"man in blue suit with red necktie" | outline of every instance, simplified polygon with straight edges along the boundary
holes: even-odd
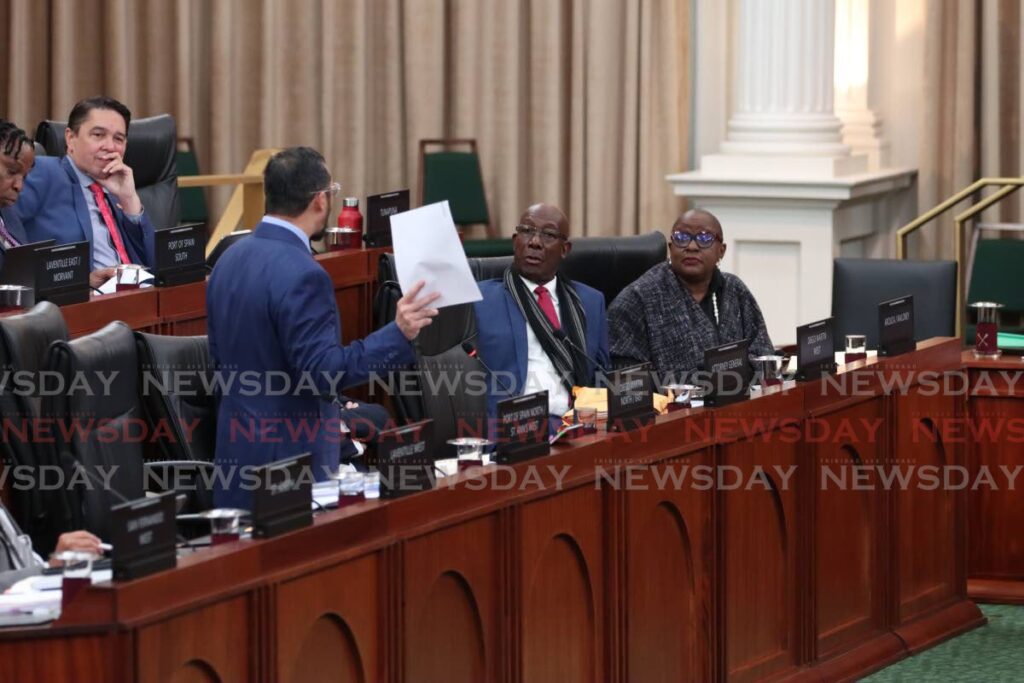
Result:
[[[110,277],[118,264],[132,263],[152,267],[155,259],[155,234],[136,190],[132,169],[123,163],[131,114],[125,105],[112,98],[99,96],[80,101],[72,108],[65,133],[67,153],[64,157],[40,157],[17,202],[16,208],[29,241],[53,239],[58,245],[88,240],[91,246],[91,285],[97,286]]]
[[[252,488],[241,470],[312,451],[314,476],[319,481],[338,468],[340,448],[348,443],[341,431],[338,407],[332,400],[341,388],[366,382],[371,373],[403,368],[416,362],[411,342],[438,312],[430,306],[438,294],[419,296],[425,284],[421,281],[398,302],[396,321],[345,347],[340,344],[341,328],[332,280],[312,256],[310,241],[323,233],[330,211],[331,198],[341,187],[332,181],[322,156],[309,147],[293,147],[272,156],[264,172],[266,214],[250,237],[234,245],[218,260],[207,286],[208,331],[211,353],[226,388],[219,404],[215,463],[220,469],[215,489],[216,506],[249,508]],[[250,382],[226,383],[233,373],[248,373],[268,380],[255,389]],[[269,386],[269,372],[289,377],[289,390]]]
[[[608,336],[604,297],[602,293],[582,283],[559,277],[558,268],[571,249],[568,219],[557,206],[541,203],[529,207],[522,215],[513,237],[514,261],[503,277],[479,283],[483,299],[474,304],[478,333],[480,358],[496,374],[488,398],[488,415],[495,418],[498,401],[514,396],[544,390],[548,391],[552,427],[572,405],[571,386],[594,386],[597,371],[608,367]]]

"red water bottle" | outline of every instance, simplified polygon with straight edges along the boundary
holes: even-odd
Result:
[[[351,249],[360,248],[362,241],[363,217],[359,209],[359,199],[354,197],[346,197],[343,201],[343,206],[338,216],[337,226],[345,231],[342,236],[342,249]]]

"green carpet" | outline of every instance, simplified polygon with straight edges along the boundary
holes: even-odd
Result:
[[[923,682],[935,681],[952,682],[983,682],[987,683],[1018,682],[1024,680],[1024,606],[979,605],[988,620],[988,624],[891,666],[863,680],[871,683],[902,682],[906,681]]]

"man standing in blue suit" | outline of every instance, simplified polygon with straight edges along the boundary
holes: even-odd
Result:
[[[323,234],[330,213],[331,199],[339,190],[319,153],[309,147],[293,147],[272,156],[264,172],[265,215],[251,237],[232,246],[219,259],[207,284],[208,331],[211,353],[225,388],[219,404],[215,461],[219,470],[214,492],[216,506],[249,508],[252,482],[241,471],[302,453],[313,452],[313,473],[319,481],[338,468],[340,448],[349,444],[341,432],[338,407],[332,400],[341,388],[366,382],[371,372],[387,372],[416,362],[411,342],[438,311],[430,306],[439,294],[419,296],[425,284],[420,282],[398,301],[396,320],[363,339],[342,347],[340,322],[332,280],[312,256],[310,241]],[[251,380],[229,382],[232,378],[246,376]]]
[[[25,177],[33,167],[35,158],[34,147],[23,131],[12,123],[0,118],[0,268],[2,268],[3,254],[6,250],[20,245],[28,241],[14,205],[24,186]]]
[[[571,407],[571,386],[593,386],[595,379],[595,361],[605,368],[608,364],[608,339],[604,297],[602,293],[581,283],[558,277],[558,268],[571,249],[568,219],[557,206],[542,203],[529,207],[522,215],[513,237],[514,261],[502,278],[480,282],[482,300],[474,304],[477,321],[480,358],[495,374],[488,400],[488,414],[494,418],[498,401],[513,396],[544,390],[548,390],[550,415],[560,417]],[[498,378],[514,378],[510,385]]]
[[[62,158],[40,157],[19,198],[16,207],[30,241],[53,239],[58,245],[86,240],[91,244],[93,276],[90,281],[95,286],[111,275],[117,264],[132,263],[153,267],[155,258],[154,229],[146,215],[136,189],[132,169],[123,162],[131,114],[127,107],[113,98],[98,96],[79,101],[72,109],[65,132],[67,154]]]

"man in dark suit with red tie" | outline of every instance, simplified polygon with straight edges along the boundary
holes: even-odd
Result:
[[[30,241],[53,239],[59,244],[90,241],[93,273],[91,283],[96,286],[111,275],[118,264],[131,263],[152,266],[155,258],[154,230],[137,193],[132,169],[123,163],[131,114],[126,106],[113,98],[98,96],[79,101],[72,109],[65,132],[67,154],[62,158],[40,157],[17,202],[16,209]]]

